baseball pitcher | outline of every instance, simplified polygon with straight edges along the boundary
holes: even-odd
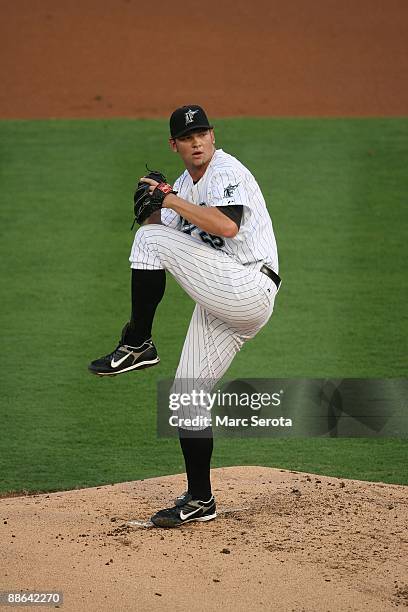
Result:
[[[155,311],[165,292],[167,270],[197,304],[188,329],[174,381],[173,390],[184,392],[199,388],[209,392],[226,371],[244,342],[254,337],[270,318],[280,283],[277,248],[272,223],[261,191],[255,179],[248,169],[234,157],[215,147],[215,134],[204,110],[195,104],[175,109],[170,119],[170,148],[182,158],[185,170],[172,187],[160,172],[151,172],[140,180],[134,196],[135,220],[141,225],[136,233],[130,254],[132,311],[130,321],[124,326],[119,344],[114,351],[90,364],[89,372],[102,376],[112,376],[157,365],[159,358],[151,334]],[[179,427],[179,438],[186,466],[187,490],[175,500],[174,505],[158,512],[150,519],[157,527],[175,527],[191,521],[208,521],[216,517],[216,504],[211,488],[210,467],[213,445],[212,426],[189,425],[195,417],[208,415],[207,406],[192,404],[179,410],[180,423],[188,423]]]

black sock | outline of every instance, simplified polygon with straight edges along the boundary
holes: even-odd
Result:
[[[189,493],[196,499],[203,501],[208,501],[211,496],[210,466],[213,447],[212,429],[210,427],[199,431],[184,430],[179,427],[179,433],[180,443],[185,462]]]
[[[132,269],[131,288],[132,311],[131,315],[131,319],[126,331],[124,342],[129,345],[136,347],[140,346],[147,340],[151,338],[153,321],[156,309],[164,294],[166,283],[166,274],[164,269],[156,270],[146,270]]]

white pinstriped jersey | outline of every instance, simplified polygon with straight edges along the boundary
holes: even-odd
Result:
[[[278,272],[278,260],[277,247],[271,219],[267,209],[263,195],[254,177],[246,167],[238,160],[221,149],[217,149],[214,154],[206,171],[202,178],[195,184],[186,169],[174,184],[174,189],[180,197],[194,204],[204,206],[218,206],[243,205],[243,213],[239,231],[235,237],[227,238],[210,235],[182,218],[170,209],[162,209],[161,219],[163,224],[171,226],[197,238],[217,249],[225,252],[235,260],[243,264],[262,262]]]

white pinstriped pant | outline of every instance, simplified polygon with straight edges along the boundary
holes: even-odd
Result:
[[[267,322],[272,313],[277,288],[271,279],[259,271],[262,262],[246,265],[237,262],[224,252],[214,249],[200,240],[164,225],[151,224],[140,227],[136,234],[129,259],[133,269],[164,269],[170,272],[176,280],[196,304],[185,340],[172,391],[178,393],[191,391],[192,387],[210,392],[227,370],[234,357],[245,341],[251,339]],[[179,410],[179,415],[189,419],[199,415],[209,416],[205,407],[190,406]],[[187,429],[201,429],[193,426]]]

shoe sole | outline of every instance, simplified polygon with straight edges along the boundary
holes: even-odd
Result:
[[[92,369],[88,367],[89,372],[95,375],[100,376],[111,376],[111,377],[119,375],[119,374],[138,369],[143,369],[154,366],[160,362],[160,357],[152,361],[144,361],[129,367],[116,372],[99,372]]]
[[[192,522],[206,522],[214,519],[218,516],[216,512],[214,514],[208,515],[202,517],[187,519],[181,522],[175,523],[170,520],[166,521],[165,518],[162,524],[156,523],[152,520],[152,523],[157,527],[168,528],[179,527],[187,523]]]

